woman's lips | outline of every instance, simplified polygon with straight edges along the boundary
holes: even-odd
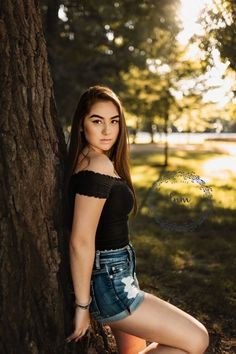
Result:
[[[112,139],[101,139],[101,142],[106,143],[108,143],[112,141]]]

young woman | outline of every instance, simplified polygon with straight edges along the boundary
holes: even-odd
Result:
[[[90,324],[90,316],[103,324],[109,324],[115,337],[120,354],[169,353],[182,353],[203,354],[208,346],[208,334],[206,328],[194,318],[172,305],[140,289],[136,273],[136,254],[129,236],[128,218],[132,208],[134,216],[138,208],[130,174],[127,147],[127,141],[128,135],[122,106],[118,97],[108,87],[94,86],[85,91],[80,98],[72,124],[68,156],[68,177],[66,182],[68,195],[70,238],[70,261],[72,278],[75,296],[75,311],[74,332],[67,338],[67,342],[78,341],[86,332]],[[146,346],[146,340],[153,341],[152,345]]]

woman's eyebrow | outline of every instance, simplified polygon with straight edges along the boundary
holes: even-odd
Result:
[[[89,116],[89,118],[97,117],[98,118],[105,119],[105,118],[98,115],[96,114],[92,114],[94,115]],[[116,116],[110,117],[110,119],[119,118],[121,117],[118,115],[114,115]]]

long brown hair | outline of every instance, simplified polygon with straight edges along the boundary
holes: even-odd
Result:
[[[119,98],[110,88],[97,85],[88,88],[80,97],[72,122],[70,134],[67,145],[69,144],[66,168],[64,195],[66,204],[67,205],[66,209],[69,208],[68,193],[69,182],[72,175],[75,171],[79,156],[83,149],[87,143],[86,139],[82,130],[85,117],[90,111],[93,105],[98,101],[112,101],[117,108],[120,116],[119,125],[119,133],[116,141],[109,153],[109,157],[113,164],[119,176],[126,180],[126,181],[133,193],[134,199],[134,204],[131,215],[135,216],[137,212],[137,200],[134,188],[131,179],[129,163],[129,145],[127,144],[128,134],[123,108]]]

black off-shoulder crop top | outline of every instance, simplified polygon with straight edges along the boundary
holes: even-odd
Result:
[[[69,197],[71,208],[71,215],[73,215],[75,196],[76,193],[83,195],[100,198],[107,198],[103,208],[96,231],[95,242],[95,246],[96,250],[105,250],[120,248],[126,246],[129,242],[129,234],[128,215],[132,209],[134,202],[133,193],[125,180],[119,177],[115,177],[90,170],[81,170],[71,176],[69,187]]]

